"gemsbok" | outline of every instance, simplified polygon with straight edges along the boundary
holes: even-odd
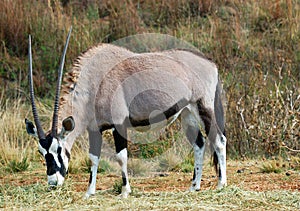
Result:
[[[123,184],[121,195],[126,198],[131,191],[128,178],[127,165],[127,129],[134,129],[138,131],[146,131],[162,127],[172,122],[180,116],[183,129],[194,150],[194,173],[190,191],[196,191],[200,189],[205,142],[209,141],[214,153],[214,162],[218,175],[218,189],[226,185],[226,145],[224,112],[221,100],[221,94],[222,90],[216,65],[201,54],[190,50],[177,49],[151,53],[134,53],[124,48],[109,44],[100,44],[88,50],[77,59],[70,72],[66,73],[65,79],[67,83],[61,88],[64,96],[60,97],[63,67],[67,48],[71,33],[70,29],[64,49],[59,68],[54,107],[52,129],[46,134],[41,125],[35,103],[32,75],[31,37],[29,35],[29,81],[32,110],[35,124],[26,119],[26,129],[29,134],[39,138],[38,149],[46,161],[48,181],[49,186],[62,185],[66,175],[72,146],[76,138],[87,129],[89,137],[89,156],[92,163],[89,184],[85,197],[95,194],[97,170],[100,158],[103,131],[111,129],[115,143],[116,157],[121,167]]]

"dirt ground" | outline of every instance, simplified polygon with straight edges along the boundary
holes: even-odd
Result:
[[[229,161],[227,167],[228,185],[234,185],[246,190],[261,191],[279,190],[300,191],[300,172],[293,170],[284,170],[280,173],[261,173],[260,167],[261,163],[257,161]],[[188,189],[191,183],[192,173],[172,172],[165,172],[159,173],[155,172],[148,176],[140,177],[130,177],[130,182],[133,190],[137,189],[144,192],[169,191],[183,191]],[[32,170],[19,173],[0,175],[0,179],[1,183],[14,186],[25,186],[38,183],[47,185],[47,181],[44,168],[38,170]],[[89,177],[89,173],[79,173],[77,174],[69,174],[67,178],[66,182],[70,184],[73,189],[80,192],[85,192],[87,188]],[[114,173],[112,174],[98,174],[97,181],[97,190],[107,190],[112,189],[113,185],[121,180],[120,174]],[[212,167],[209,165],[205,165],[204,168],[201,185],[201,190],[215,189],[217,184],[217,178]]]

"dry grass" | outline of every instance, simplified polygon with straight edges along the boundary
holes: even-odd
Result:
[[[97,188],[96,195],[88,199],[82,199],[86,190],[88,181],[88,173],[74,174],[70,174],[63,187],[48,192],[46,184],[46,179],[43,171],[32,169],[26,172],[10,175],[6,175],[2,177],[4,185],[0,186],[0,207],[7,210],[14,209],[34,209],[42,210],[46,209],[83,210],[99,209],[104,210],[161,210],[165,209],[178,210],[197,210],[201,209],[226,210],[297,210],[300,208],[299,199],[300,195],[299,190],[299,179],[296,171],[289,176],[285,176],[284,172],[278,173],[261,174],[256,161],[248,160],[246,161],[229,161],[228,166],[228,178],[229,186],[221,190],[215,190],[216,182],[216,178],[212,178],[209,165],[205,165],[201,191],[192,193],[186,191],[189,185],[192,174],[176,173],[169,172],[164,177],[152,176],[133,178],[130,179],[133,191],[128,199],[121,199],[116,192],[120,186],[121,176],[113,174],[105,174],[98,177]],[[245,168],[244,173],[237,173],[237,169]]]
[[[116,1],[101,1],[100,5],[93,1],[71,1],[63,7],[58,0],[40,2],[15,0],[16,1],[0,1],[0,85],[2,92],[0,99],[0,178],[0,207],[6,209],[100,209],[135,209],[140,210],[183,209],[214,209],[219,210],[264,209],[299,210],[299,181],[293,182],[293,189],[297,192],[282,190],[290,177],[285,176],[286,171],[291,171],[294,176],[299,174],[300,124],[300,77],[299,73],[300,65],[300,8],[298,0],[281,0],[263,1],[255,0],[246,2],[238,0],[228,1],[190,1],[127,0],[121,5]],[[44,168],[36,151],[36,142],[25,133],[24,117],[31,117],[31,111],[28,105],[27,64],[27,37],[30,32],[33,36],[34,81],[37,95],[45,98],[38,105],[42,121],[48,124],[52,109],[47,104],[52,105],[52,91],[57,69],[67,30],[72,24],[74,29],[68,52],[67,67],[84,50],[100,42],[111,42],[118,38],[142,32],[166,33],[191,43],[215,61],[218,65],[226,94],[228,153],[231,157],[268,157],[276,155],[282,158],[260,164],[261,171],[268,172],[282,171],[274,176],[280,175],[282,180],[278,183],[272,180],[273,174],[261,174],[255,178],[252,171],[243,178],[233,173],[233,181],[252,185],[244,186],[232,182],[230,186],[222,191],[211,190],[211,186],[200,193],[188,193],[160,183],[162,190],[145,193],[143,188],[136,187],[129,200],[122,200],[116,197],[110,189],[97,192],[96,196],[86,200],[82,199],[83,192],[86,188],[86,180],[79,188],[76,175],[88,171],[87,146],[86,135],[82,136],[73,149],[70,167],[71,174],[65,186],[49,193],[44,183],[40,183],[43,173],[35,171]],[[146,152],[145,156],[156,155],[155,159],[149,158],[145,161],[141,159],[131,161],[130,170],[133,175],[147,174],[152,171],[174,169],[180,171],[189,171],[190,163],[190,148],[178,141],[185,139],[179,135],[172,139],[166,136],[161,139],[165,143],[163,148],[154,142],[151,146],[143,145],[131,154]],[[118,171],[118,166],[110,156],[103,161],[106,171],[112,174]],[[9,181],[1,182],[7,173],[22,169],[27,171],[14,175]],[[269,189],[261,190],[261,184],[267,185],[272,184],[277,187],[276,191]],[[22,177],[22,183],[15,182],[16,177]],[[153,181],[146,180],[144,185],[151,185]],[[183,183],[180,178],[176,183]],[[175,141],[175,145],[168,144]],[[44,125],[45,130],[49,125]]]
[[[180,157],[179,161],[185,158],[191,148],[185,148],[185,142],[176,141],[177,145],[173,146],[165,153],[153,160],[134,159],[128,167],[134,169],[133,174],[139,176],[130,178],[133,191],[132,195],[127,199],[122,199],[115,195],[121,181],[120,167],[98,175],[97,190],[96,195],[87,200],[83,199],[88,183],[87,163],[86,142],[86,136],[81,137],[74,147],[72,154],[73,169],[65,182],[64,186],[52,191],[47,190],[45,168],[36,152],[36,143],[25,134],[23,115],[29,115],[30,111],[29,107],[20,102],[10,103],[6,100],[1,109],[1,130],[6,132],[2,134],[0,148],[1,152],[0,187],[0,208],[7,210],[20,209],[46,210],[53,209],[76,210],[80,209],[87,210],[95,209],[108,210],[121,210],[125,209],[144,210],[160,210],[164,209],[179,210],[191,209],[196,210],[203,209],[226,210],[256,209],[261,210],[271,209],[286,210],[295,210],[300,209],[299,198],[299,181],[298,177],[299,159],[293,157],[287,161],[283,160],[278,160],[282,173],[259,174],[258,161],[235,162],[229,161],[228,168],[229,186],[221,191],[215,190],[216,182],[213,169],[206,161],[204,172],[201,192],[191,193],[185,191],[190,184],[191,174],[175,173],[167,173],[160,177],[147,170],[157,168],[162,160],[166,161],[167,170],[172,167],[175,154]],[[28,157],[30,165],[26,172],[16,173],[8,173],[5,169],[13,159],[21,162],[23,157]],[[40,106],[41,116],[45,119],[51,109]],[[245,168],[244,174],[236,173],[239,168]],[[286,171],[290,172],[291,176],[285,176]],[[142,173],[147,176],[141,177]],[[109,160],[103,159],[111,164]]]
[[[25,132],[24,114],[25,108],[19,101],[14,101],[12,102],[8,100],[4,102],[0,102],[1,107],[0,112],[0,131],[1,129],[0,138],[0,169],[8,169],[5,167],[11,167],[16,166],[13,164],[21,163],[25,159],[34,157],[34,153],[32,150],[33,142],[28,140],[28,138]]]
[[[237,210],[245,209],[274,210],[296,210],[300,208],[299,202],[295,199],[300,197],[299,193],[295,192],[293,193],[285,191],[275,192],[262,192],[246,191],[233,186],[227,188],[222,191],[214,191],[210,190],[194,193],[180,192],[172,193],[168,192],[152,193],[143,193],[138,191],[127,199],[121,199],[110,193],[97,194],[88,200],[84,200],[81,193],[71,190],[66,187],[51,192],[45,191],[44,187],[40,185],[32,185],[32,186],[16,188],[8,187],[0,191],[5,194],[4,201],[0,206],[5,209],[36,209],[43,210],[48,209],[79,210],[91,210],[95,209],[108,210],[122,210],[126,209],[143,210],[160,210],[164,209],[173,210]]]

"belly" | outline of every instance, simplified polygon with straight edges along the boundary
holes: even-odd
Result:
[[[162,112],[156,111],[158,112],[152,112],[149,118],[142,120],[135,120],[130,118],[130,121],[131,125],[129,128],[129,129],[134,130],[141,132],[151,131],[160,129],[168,125],[173,123],[178,117],[182,111],[185,107],[184,107],[179,110],[175,110],[175,109],[166,115],[166,112],[160,113]]]

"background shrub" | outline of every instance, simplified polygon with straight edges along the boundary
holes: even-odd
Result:
[[[181,0],[171,1],[145,0],[127,0],[122,4],[113,0],[93,1],[61,0],[35,1],[8,0],[0,2],[0,84],[2,92],[1,109],[5,113],[10,112],[11,108],[3,107],[7,99],[28,103],[27,66],[27,45],[28,33],[33,36],[34,81],[37,95],[46,103],[53,99],[53,85],[56,80],[56,73],[68,28],[72,25],[74,30],[67,55],[67,70],[71,67],[72,62],[82,51],[100,42],[111,42],[122,37],[145,32],[166,33],[191,43],[213,60],[218,65],[226,94],[228,152],[233,157],[243,157],[297,154],[287,149],[299,150],[300,146],[300,90],[299,86],[300,72],[300,32],[299,28],[300,22],[299,2],[295,0],[247,1],[234,0],[230,1]],[[12,134],[5,133],[5,137],[0,142],[11,142]],[[151,156],[149,150],[142,149]],[[21,113],[22,118],[27,113]]]

